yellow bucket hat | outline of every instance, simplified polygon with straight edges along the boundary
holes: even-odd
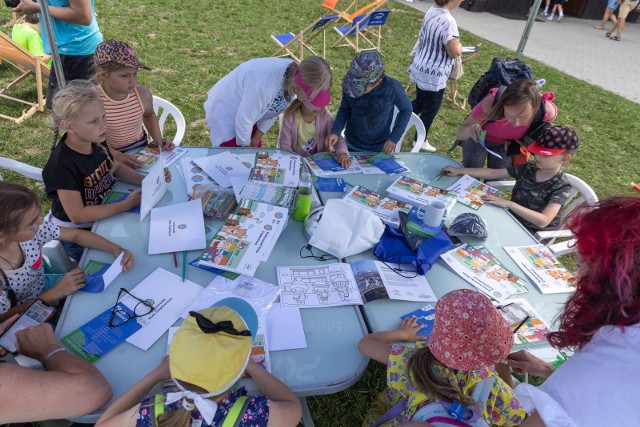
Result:
[[[218,395],[229,389],[243,374],[248,363],[253,342],[258,326],[257,316],[250,304],[240,298],[228,298],[220,301],[210,308],[190,313],[173,338],[170,349],[170,371],[173,379],[193,384],[206,390],[213,395]]]

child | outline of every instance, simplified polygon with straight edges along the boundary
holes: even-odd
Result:
[[[301,408],[298,399],[288,387],[250,359],[252,343],[258,326],[257,314],[248,303],[238,298],[227,298],[216,303],[211,308],[189,313],[172,340],[168,359],[164,358],[160,365],[106,409],[98,421],[95,427],[172,426],[178,427],[197,426],[203,427],[229,425],[244,427],[296,426],[301,417]],[[261,394],[249,396],[244,386],[229,390],[245,372],[250,375]],[[152,395],[146,395],[157,382],[170,380],[175,392]]]
[[[364,422],[365,426],[392,426],[411,421],[427,421],[419,412],[423,407],[436,401],[444,402],[442,406],[458,403],[472,411],[475,417],[482,417],[489,425],[506,426],[517,426],[523,421],[525,414],[512,390],[495,372],[493,365],[506,358],[513,344],[513,335],[508,323],[498,312],[487,297],[476,291],[468,289],[459,289],[445,294],[436,304],[434,326],[427,345],[416,333],[423,326],[416,323],[416,318],[405,319],[397,330],[370,334],[361,340],[358,347],[365,356],[387,365],[387,389],[378,396]],[[481,407],[471,396],[475,388],[485,379],[489,379],[490,392],[485,407]],[[402,345],[391,345],[397,341],[418,341],[415,348]]]
[[[552,21],[554,17],[556,11],[558,11],[558,18],[557,23],[558,21],[559,23],[564,16],[563,11],[563,7],[562,5],[567,1],[565,0],[553,0],[553,7],[551,12],[547,18],[548,21]]]
[[[65,133],[56,145],[57,128],[54,137],[54,143],[50,157],[43,170],[44,189],[52,200],[51,212],[46,218],[58,226],[73,228],[90,229],[94,221],[106,218],[128,210],[140,204],[141,194],[140,188],[131,192],[126,199],[115,203],[102,205],[102,201],[111,191],[115,183],[115,177],[125,182],[137,185],[141,184],[143,176],[129,167],[113,160],[108,148],[104,143],[107,128],[103,104],[94,85],[87,81],[73,81],[65,88],[57,92],[53,101],[53,115],[55,125],[63,129]],[[80,259],[83,247],[69,242],[62,242],[69,256],[75,259]],[[166,179],[170,182],[170,175],[165,174]]]
[[[294,100],[284,112],[278,142],[278,147],[283,149],[293,151],[305,157],[321,152],[329,151],[325,143],[325,139],[334,123],[333,116],[326,107],[329,102],[328,96],[326,99],[302,102],[298,99]],[[341,137],[334,148],[339,162],[344,169],[350,167],[351,163],[348,150],[343,139]],[[300,77],[295,80],[305,91],[307,86]]]
[[[510,209],[517,219],[528,229],[533,232],[545,229],[552,229],[558,227],[560,220],[558,214],[561,208],[570,198],[571,186],[565,177],[561,167],[572,158],[579,146],[579,139],[575,132],[570,127],[562,126],[553,126],[545,129],[541,132],[536,141],[527,147],[528,151],[535,156],[535,160],[521,165],[500,169],[472,168],[456,168],[449,166],[442,169],[443,175],[454,176],[466,174],[480,179],[497,180],[514,177],[516,181],[512,193],[511,202],[492,195],[483,196],[483,199],[492,204],[505,208]]]
[[[43,57],[43,61],[47,61],[49,66],[51,63],[51,55],[46,55],[44,51],[42,38],[40,34],[39,17],[35,14],[28,14],[20,21],[15,24],[12,29],[11,37],[13,41],[24,48],[35,56]]]
[[[40,214],[40,203],[35,193],[25,187],[5,181],[0,181],[0,275],[3,285],[0,291],[0,321],[8,318],[15,314],[24,312],[36,297],[49,304],[74,292],[84,286],[85,280],[82,270],[77,268],[69,272],[52,288],[45,291],[45,280],[41,249],[44,244],[54,239],[74,242],[78,244],[112,253],[116,257],[124,251],[122,265],[124,270],[128,270],[133,264],[133,255],[128,251],[96,234],[86,231],[60,227],[42,220]]]
[[[106,141],[116,160],[131,167],[139,167],[143,164],[132,155],[122,153],[128,150],[147,145],[147,135],[143,127],[143,123],[154,142],[160,144],[163,150],[171,150],[176,147],[172,142],[163,138],[156,115],[153,108],[153,98],[149,89],[137,83],[137,73],[140,68],[150,70],[148,66],[139,62],[133,50],[124,42],[113,40],[106,40],[99,45],[95,52],[94,59],[96,70],[95,80],[99,82],[99,93],[105,107],[107,127]]]
[[[412,105],[405,93],[400,82],[384,75],[384,62],[381,53],[377,51],[363,51],[353,58],[349,69],[343,79],[343,94],[340,106],[330,135],[326,139],[325,144],[331,152],[346,125],[345,136],[348,147],[356,151],[370,151],[390,153],[396,149],[396,145],[400,140],[406,128],[412,113]],[[394,117],[394,108],[399,109],[395,122],[391,128]]]

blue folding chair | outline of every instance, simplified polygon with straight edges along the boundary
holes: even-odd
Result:
[[[381,28],[386,22],[391,10],[375,10],[366,14],[360,15],[354,18],[352,25],[345,27],[334,27],[337,32],[341,36],[339,40],[334,43],[332,47],[338,47],[349,46],[355,49],[356,52],[360,52],[361,50],[374,49],[380,50]],[[367,42],[370,47],[362,48],[360,46],[361,39]],[[377,38],[377,43],[371,40]],[[355,39],[352,42],[351,38]],[[338,43],[345,42],[341,44]]]
[[[303,60],[305,49],[309,51],[314,55],[325,57],[326,45],[326,29],[328,24],[338,18],[338,15],[321,16],[299,32],[298,34],[291,33],[286,33],[271,35],[271,39],[275,41],[279,48],[272,56],[289,56],[299,63]],[[318,55],[309,44],[314,38],[322,34],[322,54]],[[307,38],[307,32],[309,35]]]

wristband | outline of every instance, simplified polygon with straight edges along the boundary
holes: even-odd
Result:
[[[51,358],[56,354],[60,352],[64,352],[66,351],[65,348],[61,347],[59,347],[55,349],[50,351],[43,359],[42,364],[45,365],[46,365],[47,361]]]

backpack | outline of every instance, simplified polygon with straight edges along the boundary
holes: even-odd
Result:
[[[530,67],[526,62],[516,59],[512,59],[494,58],[488,71],[483,74],[477,81],[472,88],[467,98],[469,105],[473,108],[488,94],[490,89],[503,85],[508,86],[511,82],[521,79],[533,79],[533,73]]]
[[[232,405],[229,409],[229,411],[222,421],[221,427],[238,427],[247,408],[250,403],[250,399],[246,396],[240,396]],[[165,396],[161,394],[156,394],[154,400],[154,405],[150,408],[151,414],[151,418],[154,422],[154,426],[157,425],[157,418],[164,413],[164,408]]]

